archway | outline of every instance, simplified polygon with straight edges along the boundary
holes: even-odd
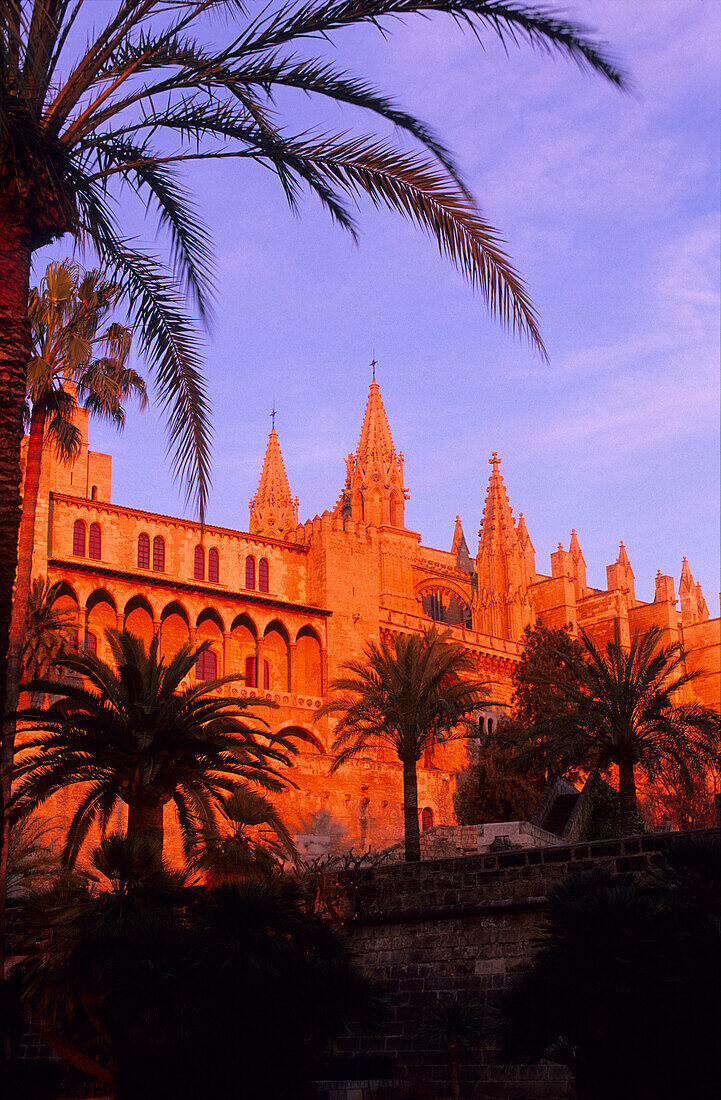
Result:
[[[219,614],[213,609],[206,609],[198,616],[196,632],[196,644],[199,645],[208,640],[211,644],[211,652],[215,657],[215,667],[217,676],[223,675],[223,624]],[[204,677],[210,680],[210,674]]]
[[[289,650],[289,643],[287,630],[278,620],[274,620],[266,627],[263,640],[263,659],[268,662],[269,679],[268,684],[271,690],[289,691],[290,687]]]
[[[126,630],[142,639],[147,648],[150,644],[153,636],[153,612],[151,606],[145,597],[138,594],[128,601],[125,607],[124,616],[124,625]]]
[[[231,625],[231,633],[229,645],[228,667],[226,667],[226,673],[249,675],[243,686],[247,688],[255,686],[255,667],[246,669],[246,662],[251,659],[255,662],[257,655],[257,630],[254,622],[247,614],[241,614],[234,619]]]
[[[173,658],[183,645],[189,644],[190,639],[188,615],[182,605],[175,600],[166,606],[161,615],[161,653],[168,658]]]
[[[306,694],[319,697],[322,695],[322,655],[320,641],[315,631],[310,627],[302,627],[298,633],[295,651],[294,679],[292,689],[297,694]]]
[[[86,604],[86,629],[83,641],[85,648],[95,653],[104,660],[110,660],[110,651],[105,635],[106,630],[117,628],[117,610],[114,598],[103,588],[92,593]]]

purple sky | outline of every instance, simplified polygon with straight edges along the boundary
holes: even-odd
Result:
[[[198,167],[189,178],[215,242],[219,286],[214,329],[207,342],[207,375],[214,408],[215,445],[209,522],[247,529],[249,500],[257,485],[275,399],[281,448],[303,519],[333,506],[344,481],[344,455],[357,446],[373,356],[396,447],[405,452],[405,477],[411,493],[405,520],[430,545],[449,549],[457,512],[474,553],[493,449],[498,451],[514,514],[524,511],[540,572],[550,572],[548,555],[577,528],[591,586],[605,586],[605,566],[615,560],[623,538],[635,573],[637,597],[652,600],[656,569],[678,578],[684,553],[714,615],[719,613],[719,125],[721,4],[707,0],[575,0],[566,10],[595,29],[632,76],[638,94],[630,97],[562,62],[521,49],[508,55],[489,37],[484,51],[448,19],[410,20],[385,40],[369,28],[336,37],[340,64],[370,79],[438,131],[456,155],[486,216],[502,233],[537,306],[550,366],[502,330],[432,243],[396,216],[362,206],[358,247],[308,198],[296,219],[268,171],[241,163]],[[175,514],[189,514],[172,482],[158,414],[132,415],[122,438],[95,424],[90,445],[114,454],[114,502]],[[303,100],[294,116],[341,129],[357,118],[332,104],[312,113]],[[35,278],[43,271],[48,251],[36,257]]]

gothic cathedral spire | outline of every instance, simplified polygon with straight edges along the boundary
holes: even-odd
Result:
[[[524,522],[517,530],[503,480],[499,470],[500,459],[495,451],[489,461],[492,467],[480,530],[477,563],[478,587],[478,629],[489,635],[520,641],[523,630],[531,621],[532,611],[528,587],[535,579],[535,560],[532,545]]]
[[[298,525],[298,499],[293,500],[276,432],[274,426],[269,435],[265,458],[258,488],[254,497],[249,503],[250,513],[249,533],[272,536],[278,538],[283,538]]]
[[[403,454],[396,453],[378,383],[372,379],[357,451],[347,456],[347,474],[343,497],[343,515],[376,526],[404,527],[404,503],[408,496],[403,481]]]

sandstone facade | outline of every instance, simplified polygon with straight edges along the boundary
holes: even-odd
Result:
[[[441,623],[473,654],[494,703],[478,715],[481,722],[495,721],[512,698],[510,674],[520,655],[522,633],[527,624],[583,626],[602,642],[619,627],[623,639],[655,622],[667,629],[669,640],[681,639],[689,652],[689,666],[704,671],[693,690],[699,701],[718,706],[720,620],[710,620],[703,595],[684,558],[678,606],[672,577],[657,575],[654,603],[636,600],[633,572],[623,543],[617,560],[607,568],[607,589],[588,587],[585,563],[576,533],[551,556],[551,575],[536,572],[535,552],[522,513],[515,521],[494,452],[477,548],[473,557],[457,517],[450,551],[425,547],[419,534],[405,527],[403,455],[395,449],[378,384],[371,384],[358,447],[346,460],[346,479],[334,507],[300,525],[275,430],[271,431],[258,489],[250,504],[249,532],[196,523],[111,503],[111,458],[88,450],[87,413],[78,414],[84,444],[73,466],[61,466],[48,454],[42,480],[35,539],[34,572],[59,583],[58,599],[77,613],[79,643],[106,655],[105,628],[122,625],[147,638],[159,630],[166,653],[186,642],[211,641],[211,655],[199,675],[241,673],[247,678],[231,688],[240,697],[260,696],[278,707],[264,713],[273,732],[298,728],[315,731],[327,751],[301,753],[292,776],[297,788],[282,796],[282,810],[307,853],[392,844],[402,836],[402,779],[399,763],[384,751],[360,758],[331,776],[332,720],[314,718],[344,662],[360,658],[368,641]],[[458,741],[426,754],[419,767],[419,805],[425,826],[452,824],[455,775],[467,760],[468,744]]]

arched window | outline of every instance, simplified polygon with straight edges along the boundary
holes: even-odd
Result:
[[[263,663],[263,688],[267,690],[270,688],[270,672],[269,663],[266,659]]]
[[[86,630],[84,644],[85,651],[97,655],[97,640],[96,635]]]
[[[428,807],[423,807],[421,814],[421,826],[422,832],[433,827],[433,813],[432,809]]]
[[[93,485],[91,489],[91,500],[95,501],[96,499],[97,501],[97,494],[98,490],[96,485]]]
[[[138,538],[137,557],[137,562],[138,568],[146,569],[150,569],[150,541],[149,536],[145,533],[141,533]]]
[[[79,520],[74,522],[73,533],[73,555],[79,557],[85,557],[85,545],[86,529],[83,521]]]
[[[101,556],[101,529],[98,523],[92,523],[89,528],[88,541],[88,557],[95,560],[100,560]]]
[[[165,572],[165,543],[163,537],[157,536],[153,539],[153,571],[161,572]]]
[[[269,592],[269,569],[267,560],[263,558],[260,560],[258,570],[258,588],[260,592]]]
[[[195,668],[195,675],[197,680],[206,681],[215,680],[217,677],[217,661],[216,654],[211,650],[207,650],[201,654],[196,663]]]
[[[245,589],[255,590],[255,558],[252,556],[247,556],[245,564]]]
[[[490,736],[493,732],[494,726],[494,722],[493,720],[490,716],[487,723],[488,733]]]
[[[219,583],[219,557],[218,550],[214,548],[210,548],[208,556],[208,580],[212,583]]]
[[[256,660],[255,656],[248,656],[245,661],[245,687],[256,687]]]
[[[433,737],[426,742],[424,749],[424,768],[434,768],[434,759],[435,743]]]
[[[194,553],[194,579],[202,581],[205,579],[205,556],[203,547],[200,545],[196,545]]]
[[[451,626],[463,625],[469,628],[472,626],[471,608],[465,604],[453,593],[447,592],[432,592],[423,594],[421,600],[423,612],[433,620]]]

